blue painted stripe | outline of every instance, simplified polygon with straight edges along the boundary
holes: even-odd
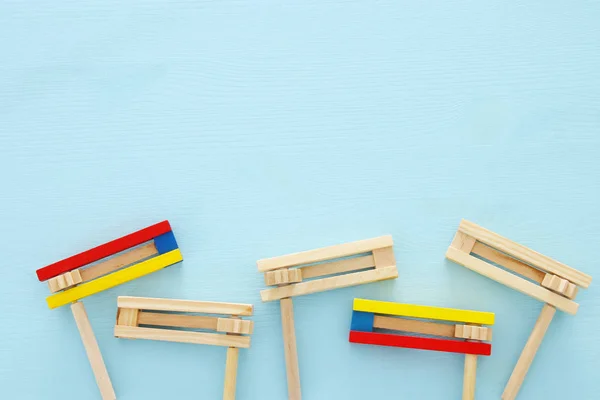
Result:
[[[174,235],[172,231],[170,231],[155,238],[154,241],[156,247],[159,254],[164,254],[174,250],[178,249],[178,245],[175,239]]]
[[[357,311],[353,311],[351,326],[351,330],[356,331],[373,332],[374,317],[374,313],[362,312]]]

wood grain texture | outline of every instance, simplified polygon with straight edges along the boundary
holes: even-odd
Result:
[[[398,277],[398,273],[396,267],[388,267],[380,269],[352,273],[333,277],[323,278],[305,282],[293,284],[271,289],[262,290],[260,294],[263,302],[272,301],[288,297],[299,296],[326,291],[382,281],[383,280],[394,279]]]
[[[542,286],[547,288],[570,299],[574,299],[578,291],[578,287],[574,284],[565,279],[564,279],[552,274],[546,274],[542,282],[541,281]]]
[[[545,272],[532,267],[517,260],[482,243],[476,242],[471,252],[477,255],[501,266],[527,278],[541,284],[546,274]]]
[[[372,254],[376,268],[380,269],[388,267],[396,267],[396,262],[393,247],[389,247],[374,249],[372,252]]]
[[[476,243],[476,239],[474,237],[470,236],[463,232],[457,231],[451,245],[453,247],[468,254],[471,253],[473,248]]]
[[[141,327],[131,327],[116,325],[114,329],[114,336],[119,338],[134,339],[141,339],[162,341],[186,343],[208,345],[230,347],[250,348],[250,336],[231,336],[223,334],[218,334],[199,332],[182,331]]]
[[[579,306],[578,304],[568,299],[502,269],[457,250],[453,247],[449,247],[446,254],[447,258],[480,274],[494,280],[520,292],[526,294],[543,302],[549,303],[565,312],[574,315],[576,314]]]
[[[484,243],[516,258],[535,266],[540,269],[560,276],[586,289],[591,284],[592,277],[584,273],[528,248],[522,245],[493,232],[467,220],[462,220],[458,229]]]
[[[269,271],[264,274],[266,286],[274,286],[292,283],[302,282],[302,270],[299,268],[292,269],[281,269],[273,271]]]
[[[393,330],[417,333],[422,334],[449,337],[455,337],[455,325],[438,323],[402,318],[398,318],[375,315],[373,325],[374,328]]]
[[[83,281],[81,271],[77,269],[69,272],[66,272],[47,281],[51,293],[55,293],[61,290],[77,285]]]
[[[71,305],[71,310],[75,320],[80,335],[98,387],[103,400],[116,400],[116,396],[107,370],[99,347],[90,322],[87,315],[86,311],[82,302],[76,302]]]
[[[204,329],[217,331],[218,317],[176,314],[158,313],[143,311],[139,313],[138,324],[142,325],[176,327],[195,329]]]
[[[133,280],[158,271],[179,262],[183,259],[180,250],[173,251],[153,258],[104,276],[89,282],[84,283],[61,292],[52,295],[46,298],[49,309],[53,309],[70,303]],[[138,307],[128,307],[132,309]]]
[[[140,313],[138,309],[124,308],[119,308],[117,312],[117,324],[124,326],[134,326],[132,327],[138,326],[140,317]]]
[[[237,376],[239,356],[239,348],[229,347],[227,350],[224,383],[223,400],[235,400],[237,388]],[[234,315],[231,320],[235,320],[240,321],[240,317]],[[238,333],[228,333],[228,335],[238,335]],[[222,319],[219,319],[218,326]]]
[[[551,305],[545,304],[526,343],[509,379],[502,395],[502,400],[514,400],[517,396],[529,369],[538,350],[542,342],[548,328],[557,310]]]
[[[223,400],[235,400],[236,396],[237,380],[237,375],[239,355],[239,348],[233,347],[228,347],[226,355],[226,363],[225,370],[224,387]]]
[[[466,354],[465,357],[464,373],[463,384],[463,391],[462,400],[475,400],[476,373],[477,369],[477,355],[470,354]]]
[[[253,315],[253,306],[250,304],[244,304],[221,302],[215,302],[188,300],[170,299],[124,296],[119,296],[117,301],[118,307],[127,308],[136,308],[142,310],[166,311],[198,313],[239,315],[248,316]]]
[[[257,264],[259,272],[264,272],[285,267],[290,267],[305,264],[314,263],[325,260],[344,257],[362,253],[370,252],[376,249],[393,246],[393,241],[392,236],[384,236],[347,243],[281,256],[258,260]]]
[[[459,338],[470,340],[488,341],[492,341],[492,329],[486,327],[467,325],[456,325],[454,332],[454,337]]]
[[[106,260],[81,269],[81,274],[83,281],[90,281],[99,277],[118,270],[122,268],[158,254],[155,244],[151,242],[131,250],[124,252]]]
[[[232,318],[217,318],[217,326],[216,331],[221,332],[235,334],[252,334],[254,325],[253,321],[244,320]]]
[[[355,271],[370,268],[375,266],[375,261],[373,255],[364,256],[324,263],[311,266],[301,267],[302,275],[303,279],[308,279],[330,275]]]
[[[293,302],[291,298],[283,298],[280,302],[284,350],[288,392],[288,400],[301,400],[302,396],[301,394],[300,373],[298,358],[298,351],[297,346],[293,306]]]

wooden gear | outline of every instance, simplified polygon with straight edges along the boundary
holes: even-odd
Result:
[[[257,262],[258,270],[265,273],[265,282],[267,286],[278,286],[274,288],[262,290],[260,294],[263,302],[280,300],[286,368],[288,385],[288,396],[290,400],[301,400],[300,380],[294,322],[292,297],[397,278],[398,274],[393,249],[393,241],[391,235],[381,237],[343,244],[261,260]]]
[[[502,400],[514,400],[516,397],[552,319],[557,309],[575,315],[580,305],[573,301],[579,288],[587,288],[591,283],[592,277],[490,231],[469,221],[462,220],[452,243],[445,254],[447,258],[476,272],[545,303],[539,317],[503,392]],[[504,269],[491,264],[492,262],[505,268]],[[476,254],[478,258],[470,254]]]

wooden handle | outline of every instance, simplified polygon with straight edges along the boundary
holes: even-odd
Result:
[[[510,377],[508,382],[502,395],[502,400],[514,400],[516,397],[540,345],[551,322],[555,314],[556,310],[552,305],[545,304],[542,309],[537,321],[529,338]]]
[[[75,302],[71,304],[71,309],[85,349],[103,400],[116,400],[116,396],[105,365],[97,342],[85,309],[83,303],[79,302]]]
[[[223,400],[235,400],[236,392],[236,385],[238,364],[239,352],[239,348],[233,347],[229,347],[227,350],[225,377],[224,391]]]
[[[297,349],[294,322],[293,303],[291,298],[284,298],[280,300],[282,324],[285,357],[288,387],[288,394],[289,400],[301,400],[301,391]]]
[[[475,398],[476,373],[477,367],[477,355],[470,354],[466,354],[465,359],[464,375],[463,386],[463,400],[474,400]]]

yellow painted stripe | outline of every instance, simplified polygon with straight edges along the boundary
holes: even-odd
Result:
[[[493,325],[495,320],[495,314],[490,312],[484,312],[446,308],[387,302],[362,299],[354,299],[353,309],[357,311],[400,316],[438,320],[479,324]]]
[[[179,249],[177,249],[131,266],[82,284],[62,292],[47,297],[47,303],[50,309],[56,308],[119,285],[162,269],[183,260],[182,255]]]

